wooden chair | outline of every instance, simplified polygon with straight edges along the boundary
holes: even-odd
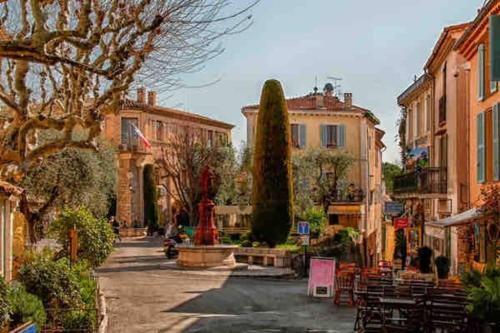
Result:
[[[384,313],[384,318],[382,326],[381,331],[390,333],[395,332],[395,333],[402,332],[400,333],[413,332],[419,332],[424,325],[425,307],[425,303],[423,299],[417,298],[415,300],[415,304],[410,307],[404,309],[398,309],[398,311],[387,311],[387,309],[383,309]],[[391,315],[389,318],[388,314]],[[397,312],[397,316],[395,315]]]
[[[465,307],[466,305],[466,296],[465,292],[454,289],[438,288],[428,289],[427,304],[427,327],[430,332],[434,332],[437,330],[449,332],[463,332],[466,328],[467,324]]]
[[[339,271],[335,278],[335,295],[334,302],[336,305],[340,305],[340,300],[342,293],[346,293],[348,297],[348,302],[350,306],[354,306],[354,273],[349,272],[345,272]]]

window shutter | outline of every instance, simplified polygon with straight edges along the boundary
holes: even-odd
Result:
[[[493,176],[494,180],[500,180],[500,135],[499,126],[500,118],[499,120],[500,110],[500,103],[493,106],[493,119],[492,123],[493,129],[492,131],[493,135]]]
[[[490,43],[490,75],[491,81],[500,82],[500,15],[491,15],[489,19]]]
[[[485,116],[484,112],[480,112],[477,117],[477,180],[480,184],[485,181],[485,135],[484,131],[485,127]]]
[[[339,125],[338,128],[338,146],[340,147],[344,147],[345,145],[345,125]]]
[[[480,44],[478,48],[478,97],[481,101],[484,98],[485,94],[484,95],[485,89],[484,85],[485,63],[484,58],[485,48],[484,44]]]
[[[328,139],[327,133],[327,129],[326,125],[322,125],[320,126],[321,142],[321,146],[326,148]]]
[[[300,124],[299,127],[299,145],[301,149],[305,148],[306,144],[306,125],[304,124]]]

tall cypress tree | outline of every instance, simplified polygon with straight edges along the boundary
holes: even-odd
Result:
[[[264,85],[261,96],[258,117],[253,169],[252,205],[253,203],[252,232],[253,236],[259,241],[264,241],[271,247],[286,241],[293,221],[292,180],[291,169],[290,127],[286,102],[280,82],[276,80],[267,80]]]
[[[159,226],[159,211],[157,191],[155,181],[155,177],[153,165],[146,165],[143,172],[144,196],[144,221],[148,228],[148,233],[151,234],[155,231],[157,231]]]

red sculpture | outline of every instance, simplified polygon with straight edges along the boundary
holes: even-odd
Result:
[[[203,171],[200,183],[203,194],[203,198],[198,208],[199,219],[194,238],[194,245],[215,245],[219,244],[219,234],[214,222],[215,218],[214,210],[215,206],[214,202],[209,199],[209,191],[213,175],[208,166]]]

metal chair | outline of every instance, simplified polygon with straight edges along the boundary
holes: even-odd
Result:
[[[350,306],[354,306],[354,273],[349,272],[345,272],[339,271],[335,278],[335,295],[334,302],[336,305],[340,305],[340,300],[342,293],[346,293],[348,297],[348,302]]]

